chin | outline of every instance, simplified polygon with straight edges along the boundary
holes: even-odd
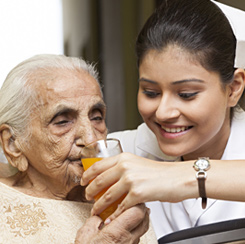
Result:
[[[76,185],[80,185],[81,177],[82,176],[78,176],[76,175],[72,177],[72,182]]]
[[[182,150],[178,150],[178,147],[176,146],[171,146],[171,147],[163,145],[159,145],[160,148],[162,152],[168,156],[175,157],[180,157],[184,154],[182,154]]]
[[[74,171],[70,171],[65,177],[65,182],[66,182],[65,184],[70,188],[72,188],[76,186],[80,185],[80,183],[82,175],[81,173],[79,174],[75,173]]]

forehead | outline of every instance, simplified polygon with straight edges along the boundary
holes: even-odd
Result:
[[[172,73],[176,75],[179,74],[183,74],[181,70],[179,73],[180,69],[184,70],[188,70],[188,72],[193,71],[193,68],[198,68],[201,70],[205,70],[205,69],[200,63],[197,59],[197,56],[180,47],[176,45],[169,45],[169,46],[162,50],[149,50],[144,57],[139,67],[139,69],[140,73],[154,70],[155,75],[156,74],[163,73],[167,74],[168,73]]]
[[[188,67],[188,63],[191,63],[197,65],[201,65],[199,61],[198,62],[198,57],[197,53],[194,54],[185,49],[181,47],[176,44],[171,44],[173,45],[168,45],[168,46],[161,50],[157,50],[153,49],[149,50],[143,58],[142,61],[144,62],[148,62],[146,61],[152,62],[156,61],[156,58],[159,61],[167,61],[167,63],[169,59],[174,60],[174,62],[177,62],[177,64],[181,63],[185,63]]]
[[[207,83],[217,83],[222,86],[222,83],[218,72],[210,71],[206,69],[201,65],[197,59],[195,54],[192,54],[185,50],[175,45],[171,46],[161,51],[153,50],[148,51],[148,52],[143,59],[139,67],[139,71],[140,79],[144,78],[152,80],[162,84],[166,83],[170,83],[178,81],[185,80],[196,79],[205,81]]]
[[[85,71],[76,71],[55,69],[51,72],[47,72],[43,73],[39,72],[35,72],[35,77],[36,81],[34,86],[37,96],[37,100],[36,109],[32,112],[33,119],[39,121],[38,123],[42,123],[42,121],[45,123],[51,119],[58,110],[59,112],[63,108],[75,111],[81,111],[78,113],[86,114],[98,103],[103,104],[103,100],[101,91],[98,82],[90,75]]]
[[[61,98],[59,99],[78,96],[95,95],[101,95],[100,87],[97,81],[89,74],[85,71],[69,70],[53,69],[48,72],[42,73],[42,71],[35,72],[35,78],[38,82],[34,85],[38,95],[42,98],[43,101],[47,100],[49,102],[57,97]]]

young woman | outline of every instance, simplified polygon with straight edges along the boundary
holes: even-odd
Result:
[[[101,189],[112,185],[106,193],[95,203],[92,213],[97,214],[122,195],[127,194],[112,219],[127,208],[141,202],[150,202],[146,204],[151,210],[151,219],[158,238],[171,232],[195,226],[231,219],[245,217],[245,163],[241,159],[245,159],[245,112],[239,107],[238,103],[243,94],[245,79],[244,70],[234,66],[236,47],[236,39],[229,23],[222,11],[213,3],[208,0],[164,0],[148,20],[139,35],[136,44],[136,50],[138,58],[139,75],[138,107],[145,123],[139,126],[137,130],[115,133],[109,136],[120,138],[124,151],[136,154],[124,153],[118,156],[103,160],[84,173],[81,183],[85,186],[91,179],[96,178],[87,188],[86,193],[88,199],[92,199]]]

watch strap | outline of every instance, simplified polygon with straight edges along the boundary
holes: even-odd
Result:
[[[205,209],[207,204],[207,200],[205,187],[206,173],[205,171],[199,171],[198,173],[197,171],[196,177],[198,181],[199,194],[202,199],[202,208]]]
[[[207,204],[207,200],[205,187],[205,183],[207,175],[207,172],[206,172],[210,167],[210,162],[208,157],[199,157],[197,161],[195,161],[193,166],[196,171],[197,171],[196,176],[198,183],[199,196],[202,198],[202,208],[205,209]]]

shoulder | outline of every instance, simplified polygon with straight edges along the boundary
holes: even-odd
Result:
[[[244,138],[245,128],[245,112],[241,109],[235,111],[231,124],[231,136],[233,136],[237,138]]]

